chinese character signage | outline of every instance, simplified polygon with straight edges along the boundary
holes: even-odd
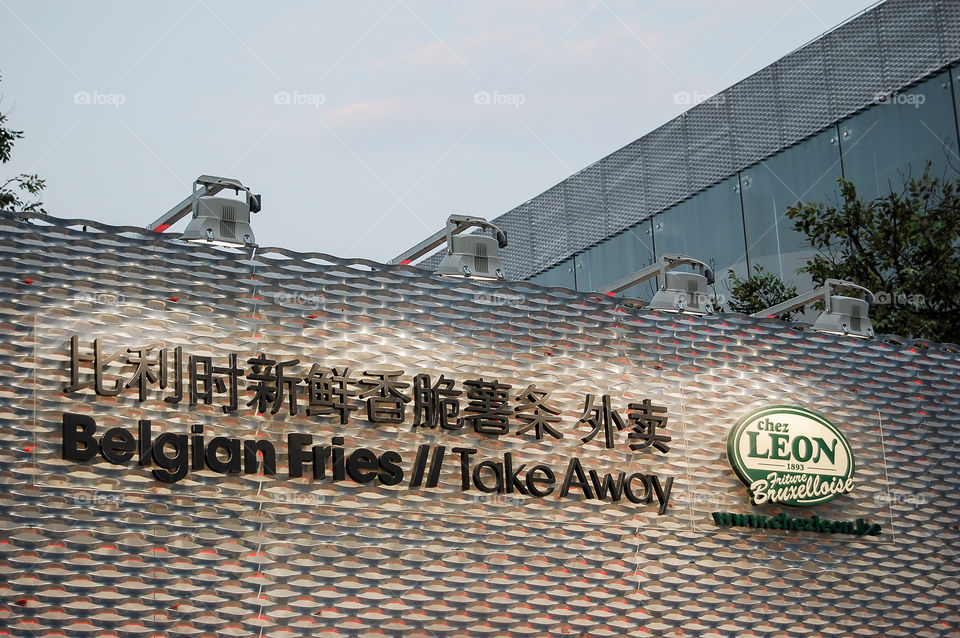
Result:
[[[620,449],[640,460],[670,452],[667,409],[647,399],[617,407],[609,394],[585,394],[581,416],[565,411],[552,400],[550,391],[531,382],[515,385],[484,376],[462,378],[399,369],[355,370],[341,363],[274,357],[266,353],[198,355],[157,343],[105,347],[102,339],[82,340],[75,334],[69,339],[65,391],[112,398],[129,392],[141,403],[158,392],[171,410],[177,406],[216,405],[224,415],[248,411],[260,417],[281,413],[341,425],[363,420],[373,427],[408,423],[412,430],[430,430],[449,438],[450,445],[420,445],[413,459],[405,459],[395,450],[347,449],[343,436],[332,436],[329,443],[319,442],[308,432],[288,432],[285,441],[205,436],[203,424],[192,424],[190,433],[165,431],[154,437],[154,423],[141,418],[134,428],[113,427],[104,432],[91,416],[68,412],[62,418],[62,458],[79,462],[94,462],[97,456],[118,466],[135,462],[161,482],[177,483],[193,470],[208,470],[223,474],[278,474],[278,456],[287,456],[286,477],[395,486],[405,481],[410,489],[437,488],[445,464],[458,470],[460,490],[556,499],[577,498],[656,505],[659,515],[667,511],[674,478],[645,472],[586,467],[577,456],[568,457],[562,467],[524,462],[514,451],[505,451],[496,458],[485,458],[460,435],[495,439],[510,434],[533,443],[565,440]]]

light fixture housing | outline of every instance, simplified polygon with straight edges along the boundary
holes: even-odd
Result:
[[[873,305],[874,295],[870,290],[852,282],[835,279],[827,279],[822,286],[793,298],[751,315],[757,318],[775,317],[790,311],[796,310],[816,301],[823,301],[825,309],[813,324],[813,329],[824,333],[868,339],[874,337],[875,333],[869,318],[869,309]],[[863,299],[847,296],[832,294],[839,289],[858,291],[864,295]]]
[[[874,337],[874,330],[869,317],[869,311],[870,305],[868,301],[853,297],[837,295],[833,295],[828,298],[827,309],[821,313],[813,325],[813,329],[821,332],[846,336],[852,336],[865,339]]]
[[[702,261],[681,254],[666,254],[652,264],[638,271],[625,276],[598,289],[598,292],[613,295],[659,276],[663,284],[645,308],[652,310],[702,315],[714,313],[713,300],[707,286],[715,282],[712,268]],[[672,270],[683,265],[692,266],[697,272],[680,272]]]
[[[690,272],[665,272],[663,276],[664,284],[653,297],[647,307],[648,309],[701,315],[714,313],[714,309],[711,296],[708,290],[708,278],[702,274]]]
[[[241,201],[229,198],[208,196],[198,198],[192,218],[180,238],[190,242],[230,247],[255,245],[254,235],[250,223],[250,212],[249,205]]]
[[[484,280],[500,280],[504,279],[503,271],[499,256],[499,245],[495,238],[482,235],[458,235],[449,238],[448,250],[434,272],[439,275],[449,277],[463,277]]]
[[[500,258],[500,249],[507,246],[507,238],[505,233],[495,225],[481,218],[458,215],[449,215],[444,229],[436,233],[393,259],[388,263],[408,265],[446,241],[446,251],[434,273],[442,276],[496,281],[505,279],[504,271]],[[480,234],[467,235],[459,234],[471,227],[478,227],[491,230],[493,237]]]
[[[238,180],[230,178],[202,175],[194,181],[192,194],[146,227],[161,234],[192,211],[192,218],[180,238],[186,241],[211,245],[234,247],[256,247],[255,239],[250,223],[250,214],[261,211],[261,196],[255,194]],[[242,190],[245,194],[245,201],[214,196],[224,189],[230,189],[238,193]]]

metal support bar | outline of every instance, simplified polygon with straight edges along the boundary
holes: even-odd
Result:
[[[612,295],[649,280],[657,276],[664,276],[667,271],[682,265],[690,265],[699,270],[707,279],[708,284],[713,284],[715,280],[712,269],[704,262],[688,256],[676,254],[668,254],[663,256],[656,262],[640,270],[625,276],[611,283],[599,288],[597,292]]]
[[[386,263],[391,264],[409,264],[436,248],[446,241],[448,245],[448,250],[452,249],[450,238],[454,235],[459,234],[472,227],[490,228],[494,233],[500,248],[506,247],[507,243],[506,234],[493,224],[482,218],[453,214],[448,217],[445,228],[437,232]]]

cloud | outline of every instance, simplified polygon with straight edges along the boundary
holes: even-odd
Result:
[[[462,123],[467,97],[462,105],[453,104],[447,96],[428,94],[406,96],[373,97],[346,102],[338,105],[327,103],[318,109],[277,107],[269,112],[269,116],[280,122],[278,130],[300,139],[308,139],[332,130],[338,133],[350,131],[385,131],[389,129],[407,131],[449,122]]]
[[[406,120],[421,117],[431,110],[431,100],[418,97],[388,97],[386,98],[361,100],[348,103],[341,106],[325,109],[321,116],[327,124],[336,129],[342,128],[365,127]]]
[[[373,62],[373,66],[378,69],[394,68],[398,66],[407,67],[412,67],[412,71],[423,69],[438,69],[459,67],[461,62],[449,45],[442,41],[436,39],[435,41],[416,46],[410,49],[392,52],[388,55]]]
[[[513,54],[534,55],[548,45],[544,41],[537,27],[530,23],[508,23],[501,25],[492,25],[472,29],[459,37],[456,43],[456,48],[474,55],[490,55]]]

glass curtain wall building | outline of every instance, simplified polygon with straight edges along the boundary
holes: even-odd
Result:
[[[958,122],[960,118],[960,2],[923,0],[888,0],[838,27],[496,219],[511,237],[504,256],[508,277],[585,291],[593,291],[670,253],[683,253],[711,264],[717,275],[717,294],[727,293],[729,269],[743,277],[756,264],[805,290],[811,284],[796,273],[814,251],[785,215],[787,207],[801,201],[837,202],[839,176],[852,181],[866,200],[900,188],[906,178],[919,176],[929,161],[936,176],[960,176]],[[623,294],[650,299],[655,283],[647,283]]]
[[[814,253],[803,234],[794,230],[784,211],[799,201],[837,202],[839,176],[854,182],[861,197],[870,199],[902,187],[905,180],[920,175],[929,160],[935,176],[959,176],[956,94],[960,86],[960,72],[955,64],[928,79],[823,130],[802,141],[732,175],[678,203],[528,278],[537,283],[592,291],[651,262],[665,254],[680,253],[700,258],[714,267],[719,282],[725,282],[728,269],[742,276],[756,264],[791,283],[807,284],[796,272]],[[652,293],[651,286],[634,292],[643,297]]]

